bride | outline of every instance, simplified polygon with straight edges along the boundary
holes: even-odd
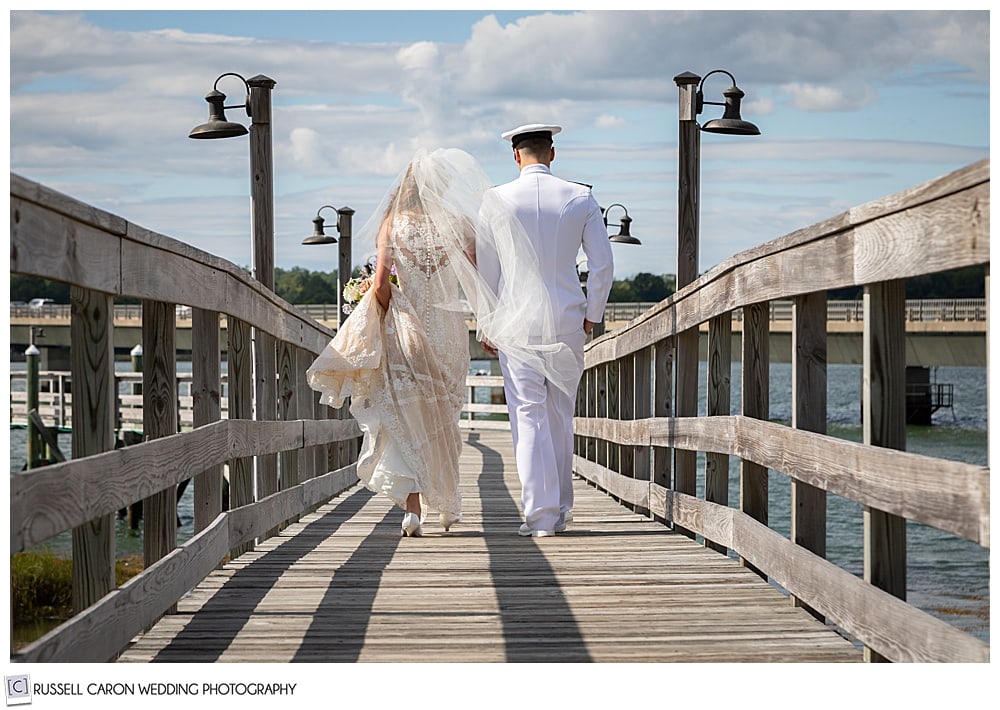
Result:
[[[445,531],[462,518],[459,485],[459,457],[462,441],[458,423],[465,397],[470,355],[466,314],[471,310],[477,319],[478,337],[502,349],[508,357],[530,363],[555,377],[575,367],[575,357],[564,345],[554,344],[551,308],[530,243],[507,206],[483,200],[491,182],[472,156],[456,148],[417,152],[359,234],[358,244],[374,243],[376,255],[373,282],[331,342],[306,371],[310,386],[321,393],[320,402],[337,408],[350,396],[350,411],[364,433],[357,465],[358,478],[371,490],[385,495],[404,510],[402,535],[419,537],[429,509],[436,511]],[[491,264],[502,262],[512,275],[506,286],[490,287],[477,268],[477,253]],[[538,325],[527,332],[524,325],[529,319]]]

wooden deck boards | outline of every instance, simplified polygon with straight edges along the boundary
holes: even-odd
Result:
[[[213,574],[178,603],[178,611],[135,640],[120,662],[472,662],[804,662],[861,661],[861,650],[800,609],[793,608],[786,597],[738,563],[627,510],[579,479],[573,521],[568,531],[553,538],[519,538],[519,489],[509,432],[468,434],[461,461],[465,519],[445,534],[432,518],[425,525],[423,538],[400,538],[401,511],[358,486]]]

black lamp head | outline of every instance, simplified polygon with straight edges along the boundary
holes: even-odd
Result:
[[[609,226],[607,215],[613,207],[621,207],[625,213],[620,222],[620,229],[618,234],[609,237],[611,242],[637,245],[641,245],[641,241],[630,234],[630,227],[632,219],[628,214],[626,206],[617,203],[610,205],[607,209],[602,208],[604,215],[604,223],[606,227]]]
[[[302,241],[302,245],[313,245],[334,244],[338,242],[335,237],[325,234],[324,219],[317,214],[313,221],[314,227],[313,234]]]
[[[227,121],[224,112],[226,95],[214,89],[204,97],[210,107],[209,121],[196,127],[189,134],[189,138],[200,139],[210,139],[240,136],[248,134],[248,129],[242,124]]]
[[[710,120],[701,127],[702,131],[713,133],[733,135],[760,135],[760,129],[752,123],[745,121],[741,118],[741,102],[746,94],[736,86],[734,76],[723,70],[716,70],[706,75],[702,80],[696,95],[696,113],[701,114],[704,104],[725,105],[723,118]],[[711,102],[704,101],[704,95],[701,87],[709,76],[716,73],[724,73],[732,80],[733,84],[723,92],[725,103]]]
[[[641,245],[641,241],[630,234],[630,225],[632,220],[627,214],[621,218],[619,234],[610,237],[611,242],[637,245]]]

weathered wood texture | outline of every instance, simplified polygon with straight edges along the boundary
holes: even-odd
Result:
[[[72,438],[72,458],[77,459],[102,453],[114,448],[115,430],[115,406],[113,332],[110,326],[112,305],[110,296],[74,286],[71,290],[71,329],[73,346],[71,350],[71,371],[77,384],[72,402],[75,420],[79,422]],[[94,517],[72,531],[72,578],[74,611],[79,612],[112,590],[115,586],[114,523],[113,513]]]
[[[11,177],[10,272],[34,275],[110,294],[167,302],[180,301],[192,307],[215,311],[240,319],[280,340],[317,353],[328,343],[334,332],[291,306],[231,263],[176,240],[151,231],[12,173]]]
[[[255,503],[222,514],[205,529],[182,546],[177,548],[86,610],[14,655],[13,660],[23,662],[91,662],[112,660],[136,634],[147,628],[165,613],[172,613],[177,600],[202,580],[226,558],[230,549],[245,544],[290,515],[330,499],[357,481],[356,468],[352,465]]]
[[[989,548],[989,468],[875,447],[790,428],[782,424],[738,416],[727,417],[661,418],[624,422],[596,419],[575,419],[574,428],[578,434],[623,444],[663,446],[669,443],[679,448],[736,455],[802,482],[857,502],[944,530]]]
[[[619,358],[743,306],[815,292],[937,272],[989,262],[989,159],[905,191],[852,209],[837,216],[736,255],[718,265],[621,328],[598,338],[588,346],[585,359],[587,369]]]
[[[192,336],[192,384],[191,388],[193,413],[192,420],[195,428],[221,420],[222,379],[221,374],[221,344],[218,312],[195,309],[193,313]],[[218,464],[207,468],[194,479],[194,528],[197,533],[203,530],[223,511],[223,465]]]
[[[191,431],[86,458],[48,466],[30,472],[17,472],[10,476],[11,510],[11,552],[19,552],[48,538],[101,515],[112,513],[132,502],[165,489],[227,460],[351,439],[358,435],[359,430],[354,420],[259,422],[244,420],[223,420]]]
[[[792,427],[821,434],[826,434],[827,414],[827,343],[826,322],[827,298],[825,293],[797,296],[793,302]],[[826,557],[827,496],[824,490],[793,479],[791,486],[791,540],[821,557]]]
[[[861,650],[801,610],[792,608],[778,591],[736,563],[619,506],[602,493],[577,479],[574,523],[566,533],[542,539],[518,537],[520,491],[509,432],[470,435],[461,456],[464,519],[446,534],[431,517],[421,538],[400,538],[401,510],[358,486],[209,577],[179,603],[179,610],[136,639],[120,658],[120,662],[415,662],[669,662],[860,662]]]
[[[637,482],[592,462],[577,459],[578,473],[622,501],[647,505],[652,513],[681,528],[703,536],[722,546],[733,549],[752,569],[765,570],[771,579],[857,639],[890,660],[917,662],[985,662],[989,660],[989,645],[873,586],[806,550],[744,513],[652,484],[645,490],[640,489]]]
[[[173,436],[178,430],[175,329],[175,304],[155,301],[143,301],[143,429],[147,440]],[[144,564],[148,567],[171,551],[176,545],[177,514],[176,485],[178,480],[152,491],[143,501],[143,536]]]
[[[906,377],[905,354],[903,349],[905,280],[897,280],[864,286],[865,321],[862,396],[863,439],[865,444],[899,450],[906,450]],[[864,540],[864,579],[871,584],[902,599],[906,599],[906,522],[904,518],[867,505],[863,512]],[[883,661],[885,657],[866,647],[866,660]]]
[[[589,411],[573,423],[576,435],[595,442],[596,457],[587,452],[577,457],[578,471],[624,502],[649,506],[651,514],[693,534],[701,534],[710,546],[731,547],[751,567],[789,589],[796,601],[860,634],[869,660],[924,658],[928,634],[941,635],[939,660],[988,659],[987,646],[954,630],[932,631],[914,619],[914,632],[897,630],[903,620],[878,600],[880,594],[905,598],[905,527],[908,520],[925,523],[989,547],[989,469],[905,453],[905,278],[989,262],[989,163],[988,159],[914,188],[862,206],[737,255],[687,283],[678,276],[679,291],[625,325],[590,342],[585,353],[585,378],[652,346],[658,354],[654,371],[654,419],[619,421],[611,407]],[[826,437],[826,290],[857,285],[865,286],[864,445]],[[839,585],[832,605],[822,584],[785,583],[791,573],[784,565],[790,553],[804,566],[794,572],[806,578],[825,563],[825,496],[828,491],[865,505],[865,576],[862,597],[848,575],[823,576],[823,584]],[[769,310],[775,299],[794,300],[794,429],[769,421]],[[652,487],[646,489],[616,472],[599,452],[620,445],[662,447],[675,451],[673,482],[657,456]],[[730,369],[720,342],[736,311],[742,311],[742,415],[730,417],[723,379]],[[793,540],[788,541],[768,531],[768,469],[793,478]],[[684,338],[707,324],[709,335],[709,377],[705,417],[698,417],[696,357],[693,366]],[[725,500],[722,454],[740,456],[740,513],[712,502]],[[697,205],[697,194],[682,188],[678,239],[679,263],[688,260],[689,232],[698,225],[682,215]],[[697,501],[691,465],[698,452],[706,452],[706,501]],[[660,353],[675,345],[677,362],[672,373]],[[661,402],[661,394],[668,391],[674,375],[673,407]],[[901,614],[919,613],[899,599]],[[886,613],[869,614],[869,605]]]

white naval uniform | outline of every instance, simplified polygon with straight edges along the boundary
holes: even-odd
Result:
[[[545,165],[533,164],[523,168],[518,179],[491,189],[512,207],[535,248],[541,273],[550,294],[558,339],[568,345],[577,356],[578,369],[572,381],[578,383],[583,370],[584,319],[600,323],[613,281],[613,255],[600,208],[588,187],[555,177]],[[573,504],[572,471],[574,396],[568,395],[546,379],[542,373],[506,357],[501,349],[499,354],[522,492],[522,509],[529,528],[552,531]],[[580,285],[575,261],[582,246],[589,268],[586,295]]]

